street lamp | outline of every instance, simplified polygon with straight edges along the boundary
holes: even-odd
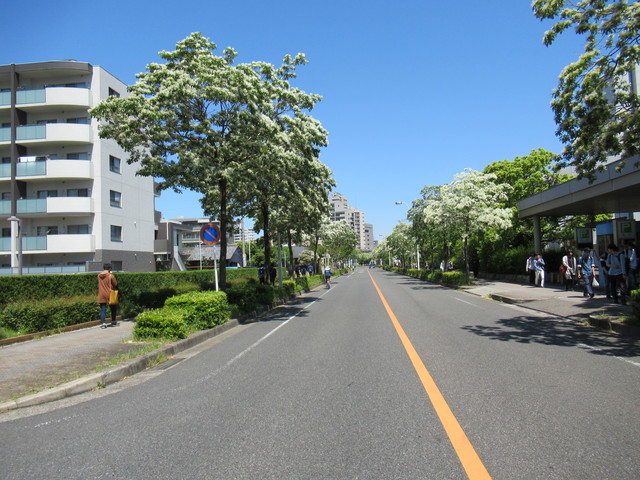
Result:
[[[11,265],[13,269],[15,267],[16,259],[16,249],[17,251],[17,257],[18,275],[22,276],[23,268],[22,236],[22,225],[21,227],[22,220],[17,217],[12,215],[7,219],[11,224]],[[17,227],[17,236],[15,230]],[[17,238],[17,246],[16,243],[16,236]]]

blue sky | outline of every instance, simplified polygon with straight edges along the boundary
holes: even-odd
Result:
[[[462,0],[446,2],[430,0],[366,1],[246,1],[188,0],[180,2],[138,0],[101,2],[37,0],[26,2],[6,2],[2,7],[4,45],[0,51],[0,64],[72,59],[100,65],[129,85],[148,63],[159,61],[159,50],[173,50],[177,41],[198,30],[223,49],[229,45],[239,51],[238,62],[260,60],[278,64],[285,54],[305,53],[310,63],[300,69],[294,85],[324,97],[312,113],[329,132],[329,146],[321,152],[321,160],[333,170],[338,192],[348,196],[351,205],[364,211],[367,223],[372,223],[378,240],[406,215],[406,208],[395,201],[410,202],[419,197],[422,187],[447,183],[466,168],[481,170],[491,162],[523,156],[540,147],[559,154],[562,147],[556,138],[550,99],[562,68],[578,57],[583,46],[571,32],[551,47],[544,47],[541,36],[550,25],[534,18],[529,0]],[[197,194],[188,193],[180,195],[165,191],[155,207],[167,218],[201,216]]]

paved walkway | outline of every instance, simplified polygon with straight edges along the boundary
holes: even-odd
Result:
[[[133,328],[133,321],[123,321],[116,327],[102,329],[98,326],[6,346],[0,348],[0,411],[44,402],[61,397],[53,394],[56,386],[60,390],[72,380],[80,378],[75,384],[84,383],[84,389],[95,388],[97,377],[99,383],[119,380],[113,372],[98,378],[94,372],[115,356],[139,347],[136,343],[129,341]],[[592,299],[584,298],[580,291],[568,291],[553,286],[541,288],[517,284],[479,279],[475,285],[463,288],[468,293],[514,304],[560,317],[576,320],[587,320],[595,314],[603,313],[615,317],[630,315],[630,307],[616,304],[600,295]],[[617,332],[640,337],[640,328],[625,328],[615,325]],[[66,396],[83,391],[76,386],[66,389],[62,396]],[[122,369],[121,378],[136,372],[131,369]],[[602,327],[613,328],[610,322],[600,321]],[[147,366],[141,360],[136,367],[139,371]],[[191,338],[180,342],[198,342]],[[231,324],[221,327],[232,328]],[[111,380],[102,380],[107,377]]]

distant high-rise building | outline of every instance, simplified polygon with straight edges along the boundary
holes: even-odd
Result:
[[[339,193],[335,192],[331,195],[330,204],[330,217],[331,221],[335,222],[343,220],[347,222],[352,229],[358,236],[358,243],[357,248],[363,251],[372,251],[373,247],[373,226],[370,224],[365,224],[365,215],[363,211],[349,206],[347,197]]]

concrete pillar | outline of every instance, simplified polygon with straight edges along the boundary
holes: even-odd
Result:
[[[540,217],[536,215],[533,218],[533,222],[534,226],[533,230],[534,236],[534,249],[536,253],[542,253],[541,235],[540,222]]]

